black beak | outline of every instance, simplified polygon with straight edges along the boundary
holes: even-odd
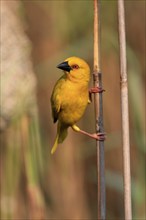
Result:
[[[57,68],[61,69],[65,71],[70,72],[71,69],[73,69],[69,66],[67,61],[63,62],[58,65],[57,64]]]

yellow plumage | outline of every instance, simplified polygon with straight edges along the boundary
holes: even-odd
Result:
[[[64,75],[58,80],[53,90],[51,98],[52,112],[53,118],[55,123],[58,119],[57,132],[55,142],[52,148],[51,153],[52,154],[56,151],[58,143],[62,143],[66,137],[67,135],[67,131],[70,126],[76,131],[79,129],[75,124],[82,116],[83,115],[89,100],[88,85],[90,78],[90,69],[87,63],[83,60],[77,57],[70,57],[60,64],[56,66],[64,71]]]

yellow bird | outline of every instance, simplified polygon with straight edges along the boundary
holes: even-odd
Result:
[[[57,132],[55,142],[52,148],[51,153],[52,154],[56,151],[58,144],[63,142],[67,135],[67,131],[70,126],[73,130],[89,136],[93,138],[98,139],[99,138],[97,134],[90,134],[86,132],[81,130],[80,128],[75,125],[77,121],[81,120],[80,119],[83,115],[89,101],[89,93],[88,86],[90,78],[90,69],[88,64],[83,60],[77,57],[70,57],[56,67],[64,71],[64,73],[62,77],[58,80],[54,87],[51,98],[52,113],[54,121],[54,124],[58,119]],[[94,90],[90,92],[95,92]]]

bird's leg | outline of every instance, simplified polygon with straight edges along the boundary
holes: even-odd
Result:
[[[89,100],[93,101],[92,100],[92,94],[95,93],[103,93],[101,92],[106,91],[100,87],[93,87],[89,89]]]
[[[99,141],[104,141],[105,139],[105,133],[99,133],[95,134],[97,133],[91,134],[80,129],[78,126],[74,125],[73,124],[72,128],[74,131],[79,132],[82,134],[83,134],[91,138],[95,139]]]

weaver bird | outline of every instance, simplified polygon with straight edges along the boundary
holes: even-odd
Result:
[[[80,129],[76,124],[80,119],[83,115],[89,101],[89,94],[88,86],[90,78],[90,69],[88,64],[83,60],[77,57],[70,57],[63,62],[58,65],[57,68],[62,69],[64,73],[62,77],[58,80],[54,87],[51,98],[52,113],[54,121],[54,124],[58,119],[57,132],[55,142],[52,148],[51,153],[52,154],[56,151],[58,144],[63,142],[67,135],[67,131],[70,126],[74,131],[79,132],[97,140],[103,140],[103,134],[90,134]],[[90,93],[101,92],[100,88],[90,88]]]

